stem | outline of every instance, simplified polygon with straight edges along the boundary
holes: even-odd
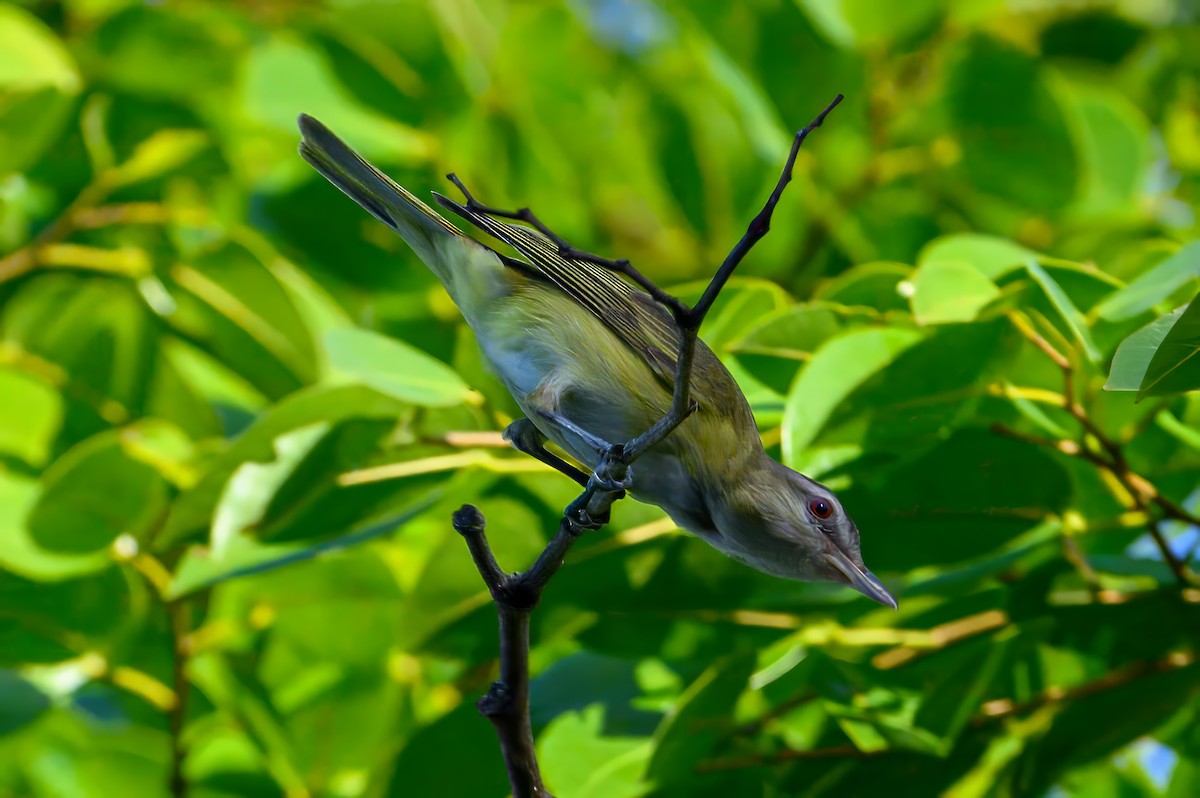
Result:
[[[1063,408],[1080,426],[1083,433],[1082,440],[1052,439],[1020,433],[1001,424],[992,425],[993,431],[1011,438],[1046,447],[1083,460],[1109,473],[1130,496],[1134,509],[1148,513],[1152,506],[1158,509],[1161,518],[1181,521],[1193,525],[1200,525],[1200,517],[1188,511],[1161,494],[1155,485],[1130,467],[1121,443],[1104,432],[1076,396],[1076,370],[1072,361],[1038,332],[1030,319],[1016,310],[1009,314],[1010,320],[1021,334],[1060,368],[1064,385]],[[1158,526],[1158,520],[1152,517],[1147,524],[1147,531],[1159,550],[1164,561],[1181,586],[1195,585],[1197,580],[1185,562],[1175,555]],[[1099,452],[1088,444],[1088,436],[1096,442]]]
[[[189,638],[191,622],[190,609],[185,601],[177,601],[166,604],[171,631],[173,654],[172,676],[175,699],[169,714],[169,729],[171,741],[171,760],[168,783],[170,795],[174,798],[185,798],[188,793],[188,785],[183,770],[187,754],[187,750],[183,738],[188,712],[190,685],[186,670],[191,651]]]
[[[0,259],[0,284],[17,278],[33,270],[39,263],[40,254],[43,247],[63,240],[70,236],[77,228],[80,215],[102,200],[109,193],[110,187],[106,181],[98,178],[83,188],[54,221],[47,226],[23,247]]]
[[[465,505],[453,515],[454,528],[465,538],[473,560],[497,607],[500,643],[500,677],[477,703],[479,711],[493,723],[499,740],[514,798],[552,798],[542,782],[535,749],[529,712],[529,639],[530,617],[550,576],[557,570],[576,535],[565,533],[566,521],[531,570],[524,574],[507,574],[501,570],[486,539],[484,517],[474,506]]]

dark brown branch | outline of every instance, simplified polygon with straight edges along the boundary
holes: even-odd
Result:
[[[478,703],[479,710],[493,723],[499,739],[514,798],[543,798],[550,795],[542,781],[536,757],[529,713],[529,618],[548,582],[560,568],[570,547],[583,532],[600,528],[608,519],[613,503],[624,496],[631,479],[630,466],[651,447],[667,438],[696,408],[689,391],[698,330],[720,292],[752,247],[769,232],[771,217],[790,178],[800,148],[810,132],[821,124],[829,112],[844,98],[839,94],[809,125],[797,132],[781,175],[766,202],[721,265],[696,305],[691,308],[653,283],[625,260],[611,260],[577,250],[542,223],[528,208],[508,212],[478,203],[456,176],[448,176],[465,196],[467,207],[481,214],[522,221],[534,227],[558,248],[559,256],[584,261],[624,274],[672,313],[679,331],[679,345],[671,407],[652,427],[632,440],[600,445],[601,459],[582,493],[566,509],[558,530],[528,572],[507,574],[498,565],[484,535],[485,519],[476,507],[465,505],[453,515],[454,527],[465,539],[476,566],[497,607],[500,633],[500,677]],[[558,423],[570,426],[569,419],[555,419]],[[576,430],[587,440],[591,437],[585,430]]]
[[[1129,494],[1135,509],[1149,513],[1151,507],[1157,508],[1161,519],[1151,518],[1147,525],[1147,530],[1168,567],[1179,583],[1184,586],[1196,584],[1196,577],[1189,569],[1185,561],[1176,556],[1158,526],[1158,520],[1170,519],[1200,526],[1200,517],[1188,511],[1160,493],[1155,485],[1130,467],[1121,443],[1105,433],[1089,414],[1077,397],[1076,371],[1072,361],[1036,330],[1032,322],[1020,313],[1014,312],[1008,316],[1020,333],[1045,354],[1061,370],[1064,387],[1063,408],[1079,425],[1083,433],[1081,440],[1051,439],[1019,432],[1000,424],[993,425],[993,431],[1009,437],[1053,449],[1088,462],[1110,474]],[[1096,443],[1089,445],[1088,437]]]
[[[750,223],[745,234],[730,252],[700,299],[691,311],[691,321],[697,329],[732,273],[756,243],[764,237],[769,230],[773,212],[792,176],[793,168],[803,142],[811,132],[822,124],[825,118],[845,97],[839,93],[820,114],[807,126],[796,133],[785,165],[775,187],[764,206]]]
[[[1192,653],[1178,652],[1160,660],[1136,662],[1091,681],[1072,687],[1049,687],[1030,700],[1015,703],[1006,699],[986,703],[981,713],[972,718],[971,725],[977,727],[1015,715],[1026,714],[1048,705],[1083,699],[1116,689],[1139,679],[1170,672],[1193,664],[1197,658]]]
[[[1171,672],[1190,665],[1196,661],[1195,655],[1190,653],[1175,653],[1161,660],[1138,662],[1089,682],[1068,688],[1050,687],[1029,701],[1015,702],[1005,699],[988,701],[971,720],[971,726],[977,728],[1016,715],[1024,715],[1049,705],[1081,700],[1117,689],[1140,679]],[[766,767],[791,761],[822,759],[867,759],[902,752],[898,749],[886,749],[878,751],[863,751],[854,746],[847,745],[810,750],[783,750],[776,753],[706,761],[696,767],[696,773],[710,773],[745,768]]]
[[[699,763],[694,770],[697,774],[713,773],[739,769],[765,767],[782,764],[790,761],[834,759],[863,760],[894,753],[897,749],[884,749],[876,751],[864,751],[852,745],[805,750],[788,749],[767,755],[754,755],[736,758],[710,760]]]
[[[705,317],[737,267],[757,242],[763,238],[769,230],[773,213],[787,185],[791,180],[794,165],[801,147],[807,137],[844,98],[840,92],[811,123],[797,132],[784,167],[775,186],[763,207],[748,226],[746,231],[724,260],[697,303],[682,317],[676,315],[681,335],[672,406],[666,415],[646,432],[629,442],[625,448],[628,463],[662,440],[690,415],[694,408],[690,395],[690,380],[696,337]]]

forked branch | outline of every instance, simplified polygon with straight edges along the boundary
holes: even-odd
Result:
[[[724,286],[752,247],[767,234],[773,213],[791,176],[802,143],[844,97],[839,94],[811,123],[796,133],[785,165],[769,198],[724,260],[697,303],[692,307],[658,287],[624,259],[612,260],[578,250],[548,228],[527,208],[509,212],[480,204],[454,174],[448,177],[463,193],[468,209],[486,215],[525,222],[552,242],[562,257],[589,262],[625,275],[671,312],[680,333],[672,400],[669,410],[647,430],[628,442],[599,442],[602,457],[582,493],[567,508],[557,531],[529,571],[507,574],[500,568],[486,540],[484,516],[474,506],[464,505],[454,516],[454,527],[465,539],[476,566],[497,607],[500,631],[500,677],[478,703],[479,709],[496,727],[514,798],[543,798],[550,795],[542,782],[535,752],[529,712],[529,617],[551,577],[557,572],[573,542],[585,531],[597,529],[608,519],[612,504],[622,496],[630,481],[630,466],[650,448],[669,436],[696,408],[689,389],[698,330]],[[556,423],[570,425],[569,420],[555,418]]]
[[[1053,449],[1069,456],[1081,459],[1110,474],[1129,496],[1134,508],[1148,515],[1147,531],[1176,580],[1182,586],[1197,585],[1197,578],[1188,567],[1186,561],[1176,555],[1159,527],[1160,520],[1169,519],[1200,526],[1200,518],[1163,495],[1154,484],[1131,468],[1125,455],[1121,442],[1106,434],[1089,414],[1077,395],[1077,374],[1073,362],[1037,331],[1030,319],[1015,310],[1008,317],[1021,334],[1060,369],[1064,385],[1063,408],[1080,426],[1082,434],[1079,440],[1046,438],[1017,431],[1002,424],[993,424],[993,430],[1004,436]],[[1095,445],[1089,445],[1089,437]]]

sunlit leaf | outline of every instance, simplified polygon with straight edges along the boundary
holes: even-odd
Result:
[[[66,48],[41,21],[20,7],[7,4],[0,8],[0,175],[23,170],[53,144],[65,122],[74,97],[82,88],[82,79]]]
[[[561,715],[547,727],[538,740],[539,755],[547,785],[556,791],[585,798],[633,798],[647,793],[648,786],[640,779],[653,749],[650,739],[603,734],[604,711],[602,706],[593,705],[580,712],[569,712]]]
[[[1139,398],[1200,389],[1200,306],[1200,301],[1194,298],[1170,327],[1156,349],[1147,366],[1138,394]]]
[[[335,370],[396,399],[426,406],[446,406],[462,403],[472,396],[471,390],[450,367],[408,344],[367,330],[348,328],[329,331],[324,338],[324,347]]]
[[[1087,321],[1059,284],[1036,260],[1030,259],[1025,265],[1030,274],[1041,287],[1070,330],[1090,361],[1099,362],[1100,353],[1093,339]]]
[[[999,295],[999,290],[993,282],[970,263],[962,261],[927,260],[919,266],[913,280],[912,310],[917,323],[925,325],[944,323],[965,322],[973,320],[980,310]]]
[[[1094,310],[1102,318],[1117,321],[1131,318],[1150,309],[1190,283],[1195,288],[1200,282],[1200,242],[1194,242],[1184,247],[1102,301]]]
[[[971,264],[982,274],[993,279],[1023,266],[1030,258],[1037,257],[1037,253],[1015,242],[1003,238],[977,233],[956,233],[935,239],[923,248],[918,259],[919,264],[937,260],[950,261],[964,261]]]
[[[208,144],[208,138],[204,132],[196,130],[160,130],[136,146],[130,158],[115,168],[111,179],[120,184],[130,184],[158,177],[177,168],[193,157]]]
[[[903,328],[879,328],[848,332],[830,340],[822,346],[799,374],[788,393],[783,422],[783,447],[785,461],[794,464],[801,462],[805,449],[816,437],[839,403],[855,388],[868,379],[902,352],[922,339],[921,332]]]
[[[1122,341],[1114,355],[1108,378],[1104,386],[1105,390],[1122,391],[1136,391],[1140,389],[1151,361],[1163,340],[1182,315],[1186,308],[1180,307],[1174,311],[1146,325]]]

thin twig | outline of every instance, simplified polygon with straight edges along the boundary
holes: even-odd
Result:
[[[1008,437],[1049,448],[1083,460],[1110,474],[1128,493],[1135,509],[1148,513],[1152,505],[1163,518],[1181,521],[1193,525],[1200,525],[1200,518],[1161,494],[1153,483],[1133,470],[1129,464],[1121,443],[1110,436],[1098,425],[1078,398],[1075,367],[1071,360],[1039,333],[1030,319],[1015,310],[1009,314],[1009,319],[1022,335],[1060,368],[1064,386],[1062,408],[1080,425],[1083,435],[1082,440],[1053,439],[1021,433],[1001,424],[994,424],[992,430]],[[1196,584],[1196,576],[1190,572],[1185,561],[1176,556],[1155,519],[1151,518],[1147,524],[1147,530],[1162,556],[1165,563],[1180,584],[1185,586]],[[1088,437],[1096,443],[1089,446]]]
[[[694,308],[661,289],[625,260],[611,260],[575,249],[541,222],[528,208],[508,212],[479,203],[455,175],[448,176],[464,195],[467,207],[476,213],[522,221],[532,226],[557,247],[560,256],[594,264],[624,274],[670,311],[680,332],[671,407],[651,428],[629,441],[601,445],[601,458],[582,493],[566,509],[558,530],[529,570],[506,575],[494,558],[484,532],[485,519],[476,507],[465,505],[453,516],[454,527],[465,539],[474,562],[497,607],[500,637],[500,677],[477,704],[480,711],[493,723],[499,739],[514,798],[547,798],[550,794],[542,782],[535,751],[529,712],[529,618],[550,579],[558,571],[574,541],[585,531],[597,529],[607,521],[613,504],[622,497],[630,483],[630,467],[635,460],[674,431],[696,408],[689,391],[698,330],[723,287],[750,250],[768,232],[772,215],[790,178],[800,148],[810,132],[821,124],[829,112],[844,98],[839,94],[811,123],[796,134],[785,165],[769,198],[724,260]],[[558,423],[569,425],[568,419],[557,419]]]
[[[24,246],[0,259],[0,283],[10,281],[31,271],[39,265],[42,250],[45,246],[67,239],[76,229],[79,216],[99,202],[109,193],[110,187],[106,181],[97,178],[83,188],[54,221],[41,230],[37,235]]]
[[[188,785],[184,771],[187,749],[183,738],[187,719],[190,689],[186,666],[190,657],[190,639],[191,613],[186,601],[174,601],[166,604],[169,619],[172,642],[172,670],[175,699],[169,714],[169,728],[171,744],[171,755],[168,785],[172,798],[185,798],[188,793]]]
[[[1011,716],[1027,714],[1046,706],[1081,700],[1117,689],[1140,679],[1168,673],[1196,663],[1196,656],[1189,652],[1179,652],[1160,660],[1138,662],[1092,681],[1072,687],[1050,687],[1033,699],[1018,703],[1007,699],[992,700],[984,704],[980,713],[971,718],[971,726],[977,728]],[[767,767],[797,760],[830,759],[859,760],[903,752],[899,749],[885,749],[877,751],[864,751],[854,746],[847,745],[808,750],[784,750],[775,753],[705,761],[696,766],[696,772],[700,774],[748,768]]]
[[[871,751],[864,751],[852,745],[843,745],[824,748],[800,750],[786,749],[773,754],[763,755],[753,755],[737,758],[719,759],[700,762],[695,769],[696,774],[713,773],[739,769],[765,767],[781,764],[791,761],[833,759],[846,759],[857,760],[868,759],[897,752],[896,748]]]

